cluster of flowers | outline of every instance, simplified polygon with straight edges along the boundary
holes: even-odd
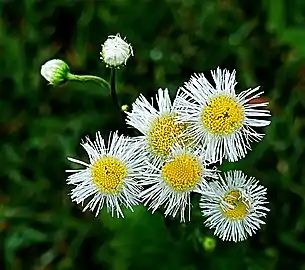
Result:
[[[83,205],[85,210],[95,211],[97,216],[103,207],[114,216],[123,217],[122,205],[132,211],[135,205],[142,203],[154,212],[160,208],[165,216],[180,217],[181,222],[191,221],[191,194],[196,193],[201,197],[199,205],[207,227],[214,229],[214,234],[223,240],[234,241],[242,241],[256,232],[264,222],[263,219],[269,210],[266,206],[266,189],[252,177],[247,177],[243,172],[235,170],[221,174],[215,165],[221,164],[224,159],[233,162],[245,157],[251,147],[251,143],[262,139],[263,135],[253,129],[266,126],[271,122],[260,118],[270,116],[270,112],[264,108],[268,102],[256,103],[250,102],[260,96],[259,87],[243,91],[237,95],[235,91],[236,81],[234,72],[218,69],[212,72],[214,85],[210,84],[203,74],[194,75],[178,91],[172,103],[167,89],[159,89],[156,97],[157,109],[142,94],[136,99],[130,112],[126,112],[126,123],[139,131],[143,135],[136,137],[126,137],[115,132],[111,133],[106,143],[98,131],[95,140],[91,141],[88,137],[81,144],[89,156],[89,164],[73,158],[67,158],[72,162],[85,166],[86,168],[66,171],[72,173],[67,179],[67,183],[74,186],[71,192],[72,200]],[[132,52],[131,46],[118,36],[111,36],[103,46],[102,58],[107,65],[114,67],[125,63]],[[52,82],[52,78],[60,79],[58,67],[47,64],[42,67],[42,75]],[[66,72],[70,69],[66,67],[60,71]]]

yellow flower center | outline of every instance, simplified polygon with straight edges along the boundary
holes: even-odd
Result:
[[[212,98],[202,113],[201,119],[204,125],[209,131],[215,135],[227,135],[232,133],[238,129],[238,128],[242,127],[244,118],[245,118],[243,106],[239,104],[232,97],[222,96]]]
[[[102,157],[93,164],[91,168],[91,172],[94,183],[99,187],[102,192],[109,194],[115,194],[119,192],[121,188],[123,183],[123,179],[127,176],[127,169],[126,165],[119,160],[115,158],[111,157]]]
[[[154,120],[151,126],[148,136],[148,143],[150,147],[150,151],[154,154],[163,158],[168,156],[171,152],[171,148],[175,142],[179,143],[186,143],[186,138],[184,135],[182,136],[183,133],[186,129],[186,123],[177,123],[175,120],[176,114],[171,115],[164,115],[159,117]]]
[[[222,210],[225,216],[230,219],[233,220],[237,220],[244,219],[246,216],[248,212],[248,208],[246,203],[244,202],[240,193],[238,190],[232,190],[234,191],[230,191],[224,199],[224,201],[230,204],[233,208],[226,206],[226,208]]]
[[[202,166],[199,162],[198,158],[187,154],[183,154],[178,156],[177,156],[172,160],[163,165],[161,170],[162,176],[166,183],[170,186],[176,191],[185,191],[192,190],[199,181],[202,174]]]

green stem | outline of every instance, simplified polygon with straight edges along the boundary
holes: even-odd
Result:
[[[115,104],[118,109],[118,112],[120,116],[120,120],[122,124],[122,125],[119,126],[122,128],[123,131],[125,128],[125,115],[121,108],[120,103],[117,96],[116,89],[116,70],[115,68],[111,68],[110,79],[110,88],[111,96]]]
[[[69,73],[67,77],[68,80],[75,81],[81,81],[83,82],[92,81],[98,84],[104,88],[105,88],[109,89],[110,87],[109,83],[105,80],[97,76],[89,75],[76,75]]]
[[[115,104],[118,108],[120,110],[121,110],[117,95],[116,90],[116,70],[113,68],[111,68],[110,81],[110,86],[111,96]]]

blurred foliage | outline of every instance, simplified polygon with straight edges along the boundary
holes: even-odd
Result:
[[[116,270],[135,269],[237,269],[264,270],[285,268],[305,270],[305,202],[304,132],[305,122],[305,0],[264,0],[254,1],[228,0],[94,0],[0,0],[0,122],[1,145],[0,194],[0,269],[112,269]],[[65,170],[71,168],[65,157],[70,156],[86,160],[86,155],[78,143],[88,134],[91,138],[98,129],[105,135],[111,130],[126,131],[117,120],[109,95],[94,84],[71,83],[57,88],[50,87],[40,74],[40,67],[47,59],[58,58],[66,60],[75,74],[94,74],[108,78],[109,72],[99,60],[100,45],[108,35],[119,32],[133,45],[135,55],[119,73],[118,93],[122,103],[130,105],[141,92],[149,98],[155,95],[158,88],[168,87],[172,93],[195,72],[203,72],[209,76],[209,70],[219,67],[237,70],[238,90],[261,85],[273,115],[271,126],[265,130],[266,136],[261,143],[253,145],[253,151],[242,161],[232,164],[224,164],[223,169],[238,168],[260,180],[267,187],[271,210],[263,227],[254,237],[237,244],[209,240],[214,234],[202,225],[203,219],[195,205],[191,223],[180,224],[178,220],[164,218],[160,212],[153,215],[140,205],[133,214],[126,212],[125,219],[113,219],[104,212],[96,219],[91,212],[82,213],[81,207],[70,202]]]

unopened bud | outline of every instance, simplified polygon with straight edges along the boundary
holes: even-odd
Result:
[[[122,105],[121,108],[122,112],[123,110],[124,112],[129,110],[129,106],[127,105]]]
[[[216,245],[216,240],[214,238],[210,237],[204,237],[201,241],[202,244],[204,249],[207,251],[211,252],[215,249]]]
[[[126,63],[129,57],[133,55],[133,51],[131,45],[129,44],[117,34],[118,35],[110,35],[103,45],[102,44],[101,58],[105,63],[107,67],[114,67],[118,68],[124,64],[126,65]]]
[[[67,78],[69,74],[70,69],[68,65],[63,61],[59,59],[53,59],[51,60],[46,62],[41,68],[41,75],[51,84],[55,86],[62,84],[67,81]]]

